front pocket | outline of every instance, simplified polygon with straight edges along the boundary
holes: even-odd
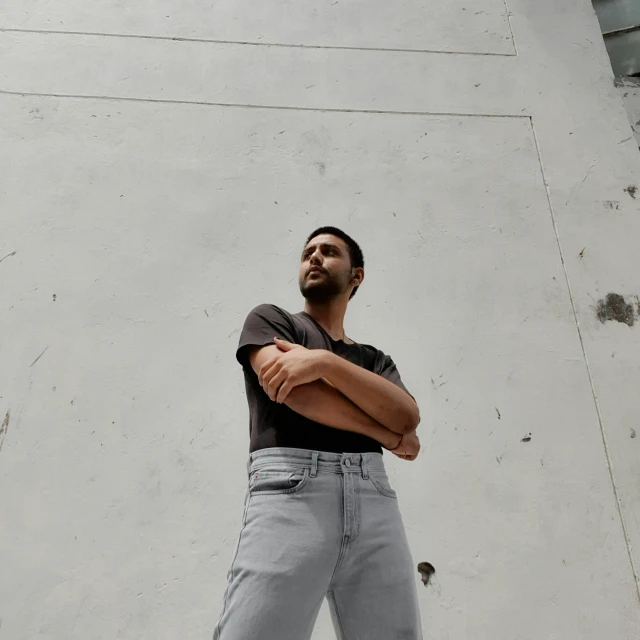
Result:
[[[393,498],[397,498],[397,493],[391,486],[388,479],[386,473],[370,473],[369,478],[373,484],[380,494],[386,497]]]
[[[257,470],[252,473],[249,479],[249,488],[251,496],[264,495],[291,494],[300,491],[307,483],[310,477],[310,473],[309,469],[284,468],[278,469],[267,468]]]

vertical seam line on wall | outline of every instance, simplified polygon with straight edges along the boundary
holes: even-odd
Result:
[[[508,5],[508,0],[503,0],[505,8],[508,23],[511,35],[511,40],[513,45],[514,51],[513,55],[517,56],[519,55],[517,46],[515,38],[512,24],[511,15]]]
[[[529,116],[530,123],[539,162],[541,174],[547,198],[549,210],[567,286],[571,305],[592,394],[596,411],[606,459],[614,495],[616,502],[633,576],[636,586],[638,598],[640,599],[640,581],[636,570],[631,543],[620,497],[615,479],[610,451],[603,422],[592,373],[589,363],[577,313],[568,273],[563,253],[549,187],[544,168],[540,147],[534,125],[533,117]]]

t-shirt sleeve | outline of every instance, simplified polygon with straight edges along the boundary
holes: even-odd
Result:
[[[250,311],[245,320],[241,333],[236,353],[236,358],[243,368],[251,368],[248,358],[248,346],[265,346],[269,344],[274,344],[274,336],[290,342],[297,342],[295,327],[289,315],[283,310],[273,304],[261,304]]]
[[[402,380],[399,372],[394,362],[390,356],[380,352],[379,363],[379,369],[377,373],[386,379],[392,382],[401,388],[411,396],[415,400],[414,396],[411,394],[405,386]]]

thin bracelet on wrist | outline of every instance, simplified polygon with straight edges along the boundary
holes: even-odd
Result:
[[[402,442],[404,435],[401,435],[401,437],[399,441],[396,446],[388,450],[392,451],[398,448]]]

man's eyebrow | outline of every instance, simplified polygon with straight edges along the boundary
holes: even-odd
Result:
[[[335,244],[328,242],[323,242],[325,243],[320,243],[319,246],[322,246],[332,248],[337,250],[340,251],[340,247],[339,247]],[[304,255],[310,250],[314,249],[316,245],[312,245],[307,247],[303,250],[302,255]]]

